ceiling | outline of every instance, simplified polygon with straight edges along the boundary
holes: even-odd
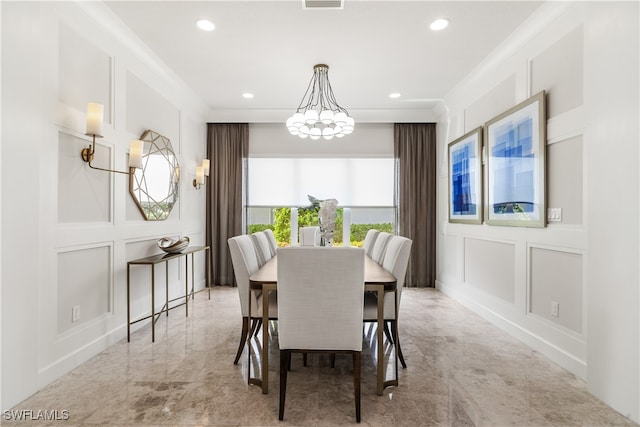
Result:
[[[329,64],[329,76],[337,102],[359,121],[383,121],[396,113],[429,110],[537,9],[541,2],[511,1],[365,1],[345,0],[343,9],[304,9],[302,0],[254,1],[115,1],[105,3],[120,20],[210,107],[212,114],[224,112],[253,117],[281,115],[283,121],[299,104],[317,63]],[[439,16],[450,19],[449,27],[437,33],[429,29],[429,24]],[[215,31],[205,32],[196,27],[195,20],[206,17],[215,24]],[[388,97],[393,91],[402,94],[397,100]],[[245,91],[254,94],[252,99],[242,98]]]

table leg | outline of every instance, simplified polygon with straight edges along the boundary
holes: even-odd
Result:
[[[398,384],[399,379],[398,374],[398,362],[399,356],[398,352],[399,348],[398,337],[398,315],[399,311],[398,296],[397,289],[393,291],[394,293],[395,318],[394,325],[395,332],[394,343],[395,370],[395,377],[396,387]]]
[[[377,369],[377,394],[382,396],[384,387],[384,350],[383,346],[384,314],[384,287],[380,284],[377,288],[377,349],[378,354]]]
[[[188,304],[189,294],[188,289],[189,281],[188,277],[189,277],[188,271],[189,273],[188,266],[188,256],[185,256],[185,307],[186,317],[188,317]]]
[[[191,281],[191,298],[193,302],[194,296],[195,279],[194,266],[194,253],[192,253],[191,256]],[[187,300],[188,302],[188,297]]]
[[[262,354],[262,370],[261,374],[262,378],[262,390],[263,394],[268,394],[268,374],[269,364],[268,360],[269,344],[269,301],[271,286],[265,285],[263,288],[263,305],[262,312],[263,316],[262,327],[263,331]]]
[[[155,263],[152,267],[151,272],[151,279],[152,284],[151,293],[151,307],[152,333],[152,342],[155,342],[155,291],[154,293],[155,285]]]
[[[169,312],[169,296],[168,298],[169,292],[169,274],[168,259],[165,263],[165,301],[166,315],[168,318]]]
[[[130,319],[130,264],[127,264],[127,341],[130,342],[130,324],[131,326]]]

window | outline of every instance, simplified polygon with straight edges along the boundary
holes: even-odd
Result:
[[[247,189],[248,194],[247,215],[249,233],[271,227],[280,245],[285,245],[297,242],[298,228],[309,225],[317,225],[317,213],[306,209],[310,204],[308,197],[310,195],[319,199],[335,198],[339,201],[338,224],[334,244],[361,245],[367,230],[371,228],[385,229],[392,232],[395,225],[394,186],[394,160],[390,158],[248,158]]]

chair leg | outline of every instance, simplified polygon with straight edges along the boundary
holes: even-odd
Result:
[[[393,320],[395,321],[391,321],[392,325],[392,329],[397,348],[398,355],[401,365],[404,370],[407,366],[404,359],[400,344],[399,337],[398,329],[397,320]]]
[[[248,317],[243,317],[241,336],[239,345],[236,356],[235,357],[234,363],[236,366],[241,355],[246,341],[249,328],[249,321]]]
[[[307,367],[307,359],[308,361],[307,356],[308,356],[307,352],[303,352],[303,366],[306,367]]]
[[[262,327],[262,319],[254,319],[254,322],[252,326],[252,333],[249,335],[257,337],[261,327]]]
[[[386,336],[388,341],[392,344],[394,343],[391,332],[390,333],[389,327],[387,322],[384,322],[384,332]]]
[[[280,350],[280,382],[279,405],[279,420],[283,421],[284,413],[284,408],[286,396],[287,377],[288,369],[290,365],[291,352],[287,350]]]
[[[330,362],[332,370],[335,366],[336,354],[335,353],[331,353],[330,356]]]
[[[354,386],[354,394],[356,414],[356,420],[359,424],[361,421],[361,352],[357,351],[353,351],[353,364]]]

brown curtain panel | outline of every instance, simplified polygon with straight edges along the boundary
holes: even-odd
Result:
[[[435,287],[436,267],[435,246],[436,240],[436,156],[436,130],[435,123],[403,123],[394,125],[394,155],[396,159],[397,177],[398,233],[413,240],[411,254],[404,284],[408,287]]]
[[[234,278],[231,260],[227,242],[228,238],[244,233],[244,201],[245,193],[243,189],[244,162],[248,154],[249,128],[248,124],[241,124],[235,123],[227,124],[209,123],[207,137],[207,153],[210,160],[210,175],[207,190],[206,231],[206,244],[210,246],[210,262],[212,285],[234,285]]]

